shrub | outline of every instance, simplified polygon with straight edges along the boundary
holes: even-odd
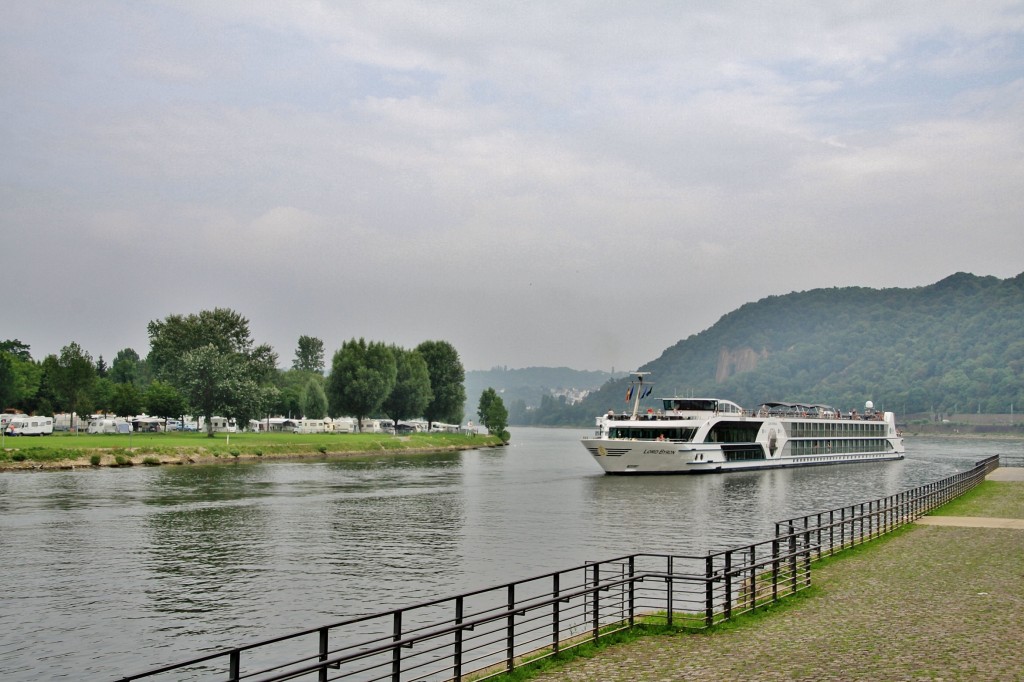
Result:
[[[263,452],[261,449],[257,449],[254,453],[256,457],[261,457],[263,456]]]
[[[90,464],[93,466],[99,466],[101,462],[101,455],[97,454],[90,455]]]
[[[237,459],[240,455],[240,451],[238,450],[231,450],[230,453],[231,456]]]
[[[117,453],[119,454],[115,454],[115,464],[118,466],[131,466],[131,461],[128,457],[123,454]]]
[[[317,449],[321,454],[326,454],[327,450],[327,447],[323,445],[319,445]]]
[[[24,461],[26,459],[26,455],[24,453],[19,452],[12,454],[11,458],[13,461],[18,462]]]
[[[148,466],[159,466],[161,463],[158,457],[152,456],[146,456],[142,461],[143,465]]]

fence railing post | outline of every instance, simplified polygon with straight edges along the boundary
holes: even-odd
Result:
[[[229,656],[229,682],[238,682],[240,679],[240,658],[241,652],[238,650],[233,650]]]
[[[599,637],[600,619],[600,592],[599,588],[600,582],[599,562],[593,565],[593,584],[592,601],[593,605],[592,624],[593,637],[596,641]]]
[[[797,570],[798,568],[796,552],[796,537],[794,525],[790,521],[789,528],[789,561],[791,576],[791,593],[797,592]]]
[[[515,584],[509,584],[507,588],[507,606],[508,612],[506,628],[506,666],[508,671],[514,670],[515,613],[514,615],[515,599]]]
[[[553,604],[552,621],[552,650],[557,654],[560,650],[560,601],[558,598],[560,595],[560,573],[553,574],[553,584],[552,595],[555,600]]]
[[[329,641],[328,628],[321,628],[319,632],[319,658],[318,660],[322,662],[327,660],[329,653]],[[318,682],[327,682],[327,667],[325,666],[318,671]]]
[[[724,555],[724,620],[730,620],[732,613],[732,602],[733,598],[732,591],[732,550],[727,550]]]
[[[772,600],[773,602],[778,600],[778,587],[780,567],[779,554],[779,541],[776,536],[772,541]]]
[[[464,631],[460,626],[455,633],[453,675],[455,682],[461,682],[462,676],[463,643]],[[464,616],[464,597],[460,595],[456,598],[455,609],[455,624],[461,626]]]
[[[631,555],[628,561],[628,573],[629,577],[628,590],[628,612],[629,626],[632,627],[635,625],[635,581],[636,577],[635,568],[635,556]]]
[[[706,556],[705,563],[705,624],[708,628],[714,625],[714,590],[713,583],[714,563],[712,555],[710,553]]]
[[[754,610],[757,605],[756,601],[757,585],[757,561],[756,546],[751,546],[750,550],[749,591],[750,595],[749,604],[749,609]]]
[[[666,573],[668,577],[666,580],[666,622],[668,626],[672,626],[674,621],[674,582],[673,578],[674,572],[674,556],[668,555],[666,566],[667,570]]]
[[[400,682],[401,676],[401,646],[396,646],[392,651],[392,682]],[[404,613],[400,610],[394,613],[393,622],[393,642],[397,642],[401,640],[402,634],[402,614]]]

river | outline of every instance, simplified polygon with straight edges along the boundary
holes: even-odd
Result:
[[[763,539],[773,533],[773,521],[881,497],[944,477],[992,454],[1024,455],[1022,441],[909,438],[904,461],[702,476],[606,477],[578,442],[585,431],[515,428],[509,447],[424,456],[380,456],[362,460],[87,469],[68,472],[0,472],[0,563],[5,588],[0,599],[0,677],[6,681],[50,679],[110,679],[227,646],[481,587],[635,551],[693,554]]]

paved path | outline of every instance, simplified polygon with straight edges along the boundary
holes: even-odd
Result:
[[[794,600],[790,607],[748,626],[706,634],[645,637],[633,643],[610,647],[589,659],[578,659],[533,679],[540,681],[661,682],[747,680],[760,682],[795,681],[843,681],[1024,682],[1024,531],[1015,527],[964,527],[972,517],[952,517],[957,526],[924,525],[813,570],[814,597]],[[999,495],[968,511],[982,516],[991,509],[1001,522],[1005,516],[1024,516],[1024,485],[1013,483],[1011,496]]]
[[[985,528],[1004,528],[1020,530],[1024,530],[1024,519],[1015,519],[980,517],[930,516],[929,516],[918,519],[915,523],[922,525]]]

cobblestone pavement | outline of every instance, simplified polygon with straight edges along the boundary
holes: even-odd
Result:
[[[645,637],[633,643],[609,647],[590,659],[578,659],[532,679],[548,682],[561,681],[644,682],[745,680],[886,681],[1024,681],[1024,531],[1016,529],[923,526],[813,571],[817,595],[797,602],[794,607],[737,629],[708,634]]]

